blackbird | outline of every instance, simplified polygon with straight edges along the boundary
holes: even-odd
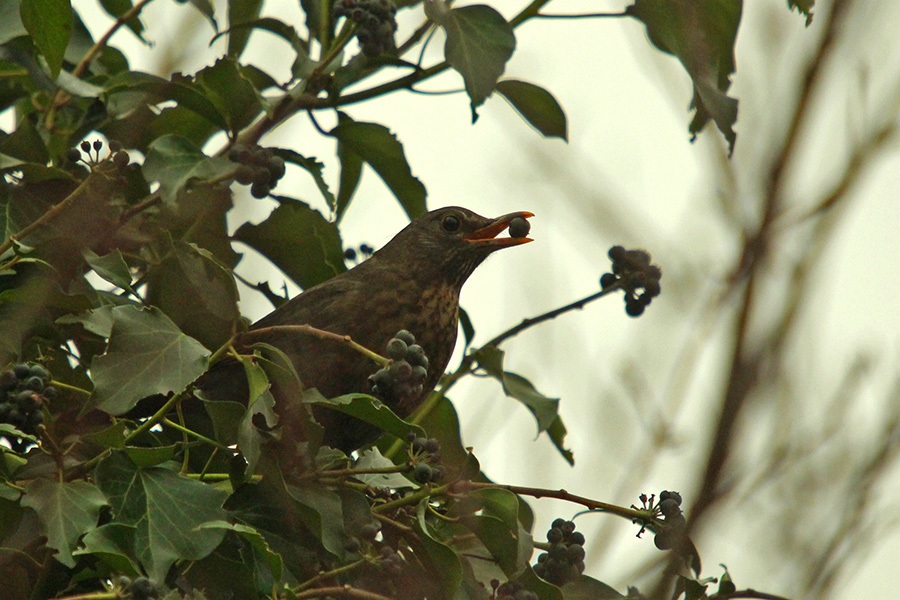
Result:
[[[328,398],[350,393],[372,393],[369,377],[379,368],[373,361],[343,343],[293,331],[269,329],[276,326],[305,324],[340,335],[348,335],[356,342],[385,356],[387,343],[400,330],[409,330],[424,350],[429,362],[422,392],[413,397],[393,398],[383,393],[378,396],[401,418],[408,416],[434,387],[448,365],[457,338],[459,293],[467,278],[494,251],[532,241],[529,237],[495,237],[509,227],[511,221],[534,216],[529,212],[515,212],[491,220],[461,207],[448,207],[432,211],[413,221],[381,249],[352,269],[303,292],[251,326],[247,341],[266,343],[278,348],[290,359],[303,385],[315,389]],[[348,453],[377,438],[378,430],[369,424],[339,412],[323,408],[315,412],[316,419],[325,429],[323,443]],[[228,378],[218,377],[215,369],[197,385],[209,396],[216,397]],[[276,399],[280,404],[289,400],[276,393]]]

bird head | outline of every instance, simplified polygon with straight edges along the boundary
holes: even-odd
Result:
[[[509,228],[514,219],[526,219],[534,215],[529,212],[514,212],[492,219],[483,217],[467,209],[459,207],[448,207],[432,211],[414,220],[383,248],[379,252],[384,258],[401,253],[408,253],[407,264],[422,272],[432,272],[454,286],[461,286],[477,267],[494,251],[531,242],[531,237],[497,237]]]

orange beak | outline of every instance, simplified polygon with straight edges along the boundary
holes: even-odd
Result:
[[[526,237],[515,238],[509,237],[497,238],[496,236],[507,229],[513,219],[518,218],[526,219],[534,216],[532,212],[522,211],[507,214],[493,220],[490,224],[463,237],[463,239],[469,242],[492,246],[499,248],[509,247],[519,245],[533,241],[533,239]]]

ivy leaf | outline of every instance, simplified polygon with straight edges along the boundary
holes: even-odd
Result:
[[[462,566],[459,556],[450,547],[439,540],[430,532],[426,518],[428,499],[425,499],[417,505],[417,519],[415,529],[425,549],[425,555],[420,558],[431,563],[430,572],[440,579],[444,595],[449,598],[454,597],[462,581]]]
[[[95,527],[102,507],[108,504],[102,492],[93,484],[83,481],[62,482],[43,479],[35,479],[26,488],[26,492],[22,499],[22,505],[34,509],[44,528],[44,534],[48,537],[47,545],[57,551],[56,559],[67,567],[74,567],[75,563],[72,553],[78,543],[80,537]]]
[[[496,89],[530,125],[545,137],[557,137],[567,141],[567,122],[565,113],[553,95],[543,88],[526,82],[515,80],[505,80],[497,82]]]
[[[131,0],[100,0],[101,5],[108,14],[116,20],[134,7]],[[127,21],[125,24],[143,42],[147,43],[142,34],[144,30],[144,26],[138,15]]]
[[[194,179],[209,180],[226,174],[234,169],[233,163],[224,157],[208,157],[196,146],[185,138],[169,133],[157,139],[150,144],[145,162],[142,167],[142,171],[148,181],[156,181],[160,183],[160,189],[164,202],[174,204],[178,193]]]
[[[333,212],[336,208],[337,202],[334,195],[330,190],[328,185],[323,176],[324,164],[316,159],[311,157],[306,157],[292,150],[279,148],[274,150],[274,154],[280,157],[287,162],[300,166],[310,174],[323,197]]]
[[[169,244],[164,253],[165,258],[148,270],[146,281],[148,285],[147,294],[148,303],[161,309],[183,332],[202,343],[208,348],[217,348],[228,341],[240,317],[237,306],[238,294],[233,275],[206,250],[185,242],[168,240]]]
[[[47,61],[51,76],[55,79],[59,74],[72,31],[72,9],[70,0],[22,0],[20,6],[20,14],[23,25],[28,32],[37,48]]]
[[[564,447],[564,440],[566,433],[566,429],[558,413],[559,399],[547,397],[535,389],[532,383],[520,375],[503,370],[503,364],[504,352],[494,346],[486,346],[472,352],[481,368],[501,383],[504,393],[520,402],[530,411],[537,421],[538,433],[546,432],[557,449],[570,464],[574,464],[574,458],[572,452]]]
[[[120,250],[117,249],[101,257],[86,247],[82,252],[86,262],[94,271],[99,276],[110,283],[136,296],[136,292],[131,288],[132,278],[130,270]]]
[[[110,523],[89,531],[82,540],[83,547],[72,553],[76,556],[88,554],[100,557],[115,571],[134,577],[138,576],[142,573],[134,558],[134,541],[136,528],[119,523]]]
[[[426,213],[426,189],[419,179],[413,176],[402,145],[388,129],[380,124],[354,121],[345,115],[329,134],[336,137],[343,152],[355,154],[374,169],[396,197],[411,220]],[[342,174],[342,190],[344,183]],[[339,208],[342,202],[338,200]],[[345,164],[346,157],[341,164]]]
[[[323,487],[286,485],[287,492],[298,504],[298,514],[312,533],[319,539],[326,550],[337,556],[344,556],[344,537],[343,520],[340,497],[334,492]]]
[[[242,70],[239,64],[231,56],[217,59],[214,64],[203,69],[196,74],[196,84],[201,87],[207,97],[216,107],[218,113],[224,118],[231,132],[237,132],[250,124],[263,109],[262,100],[256,88]]]
[[[240,25],[254,20],[258,18],[263,4],[263,0],[229,0],[228,5],[227,16],[229,29],[228,36],[227,54],[236,58],[240,56],[246,46],[252,31],[245,28],[239,28],[235,29],[235,25]]]
[[[265,221],[257,225],[245,223],[234,233],[234,239],[242,242],[253,248],[270,260],[289,277],[302,288],[312,287],[346,270],[339,231],[336,225],[328,221],[316,210],[298,200],[280,196],[276,198],[280,204]]]
[[[733,129],[738,114],[738,100],[725,95],[731,83],[730,78],[735,70],[734,47],[742,12],[742,0],[635,0],[634,4],[626,7],[624,13],[644,23],[649,39],[659,50],[677,57],[693,81],[694,92],[691,107],[697,111],[689,126],[692,141],[709,121],[713,120],[728,142],[730,154],[733,150],[737,135]]]
[[[96,470],[96,483],[110,501],[115,522],[135,527],[134,547],[136,556],[152,579],[163,581],[170,566],[177,560],[198,560],[212,552],[225,536],[222,529],[205,529],[200,527],[206,523],[225,520],[228,516],[222,507],[228,494],[211,486],[187,478],[170,469],[162,467],[141,468],[136,466],[121,453],[114,453],[100,463]]]
[[[416,488],[421,487],[400,473],[361,473],[353,477],[373,488],[386,488],[393,489]],[[390,468],[396,466],[393,462],[382,455],[378,448],[374,447],[366,450],[354,465],[355,469],[373,469]]]
[[[242,537],[250,546],[256,555],[260,557],[264,561],[276,582],[280,581],[284,572],[284,562],[282,556],[276,552],[272,550],[261,533],[254,528],[243,524],[233,524],[222,521],[205,523],[201,528],[222,529],[233,531]]]
[[[498,80],[503,73],[506,63],[512,55],[516,45],[513,29],[501,14],[495,9],[486,5],[473,5],[452,9],[442,17],[441,25],[445,30],[447,37],[444,50],[446,61],[463,76],[466,91],[470,98],[473,124],[477,119],[476,110],[494,90]]]
[[[816,0],[788,0],[788,8],[792,11],[796,8],[800,14],[805,15],[806,19],[805,25],[808,27],[811,23],[813,19],[813,8]]]
[[[183,390],[206,370],[210,352],[194,339],[187,336],[157,308],[142,309],[132,305],[112,308],[113,323],[107,353],[92,360],[91,369],[95,383],[94,392],[83,411],[95,408],[113,415],[121,414],[131,409],[140,399],[155,394],[166,394]]]
[[[425,432],[422,428],[401,419],[386,406],[374,397],[364,394],[348,394],[328,399],[316,391],[307,390],[303,398],[305,402],[325,406],[357,418],[377,427],[399,439],[404,439],[408,432],[415,431],[417,435],[424,436]]]
[[[573,582],[565,584],[561,589],[563,594],[564,600],[615,600],[627,597],[606,584],[583,574]]]

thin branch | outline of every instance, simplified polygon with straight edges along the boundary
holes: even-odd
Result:
[[[384,367],[390,364],[390,360],[372,351],[356,342],[348,335],[340,335],[304,324],[305,325],[281,325],[261,328],[248,331],[238,336],[241,342],[246,343],[254,338],[259,338],[280,333],[310,335],[320,339],[344,344],[367,357],[380,366]]]

